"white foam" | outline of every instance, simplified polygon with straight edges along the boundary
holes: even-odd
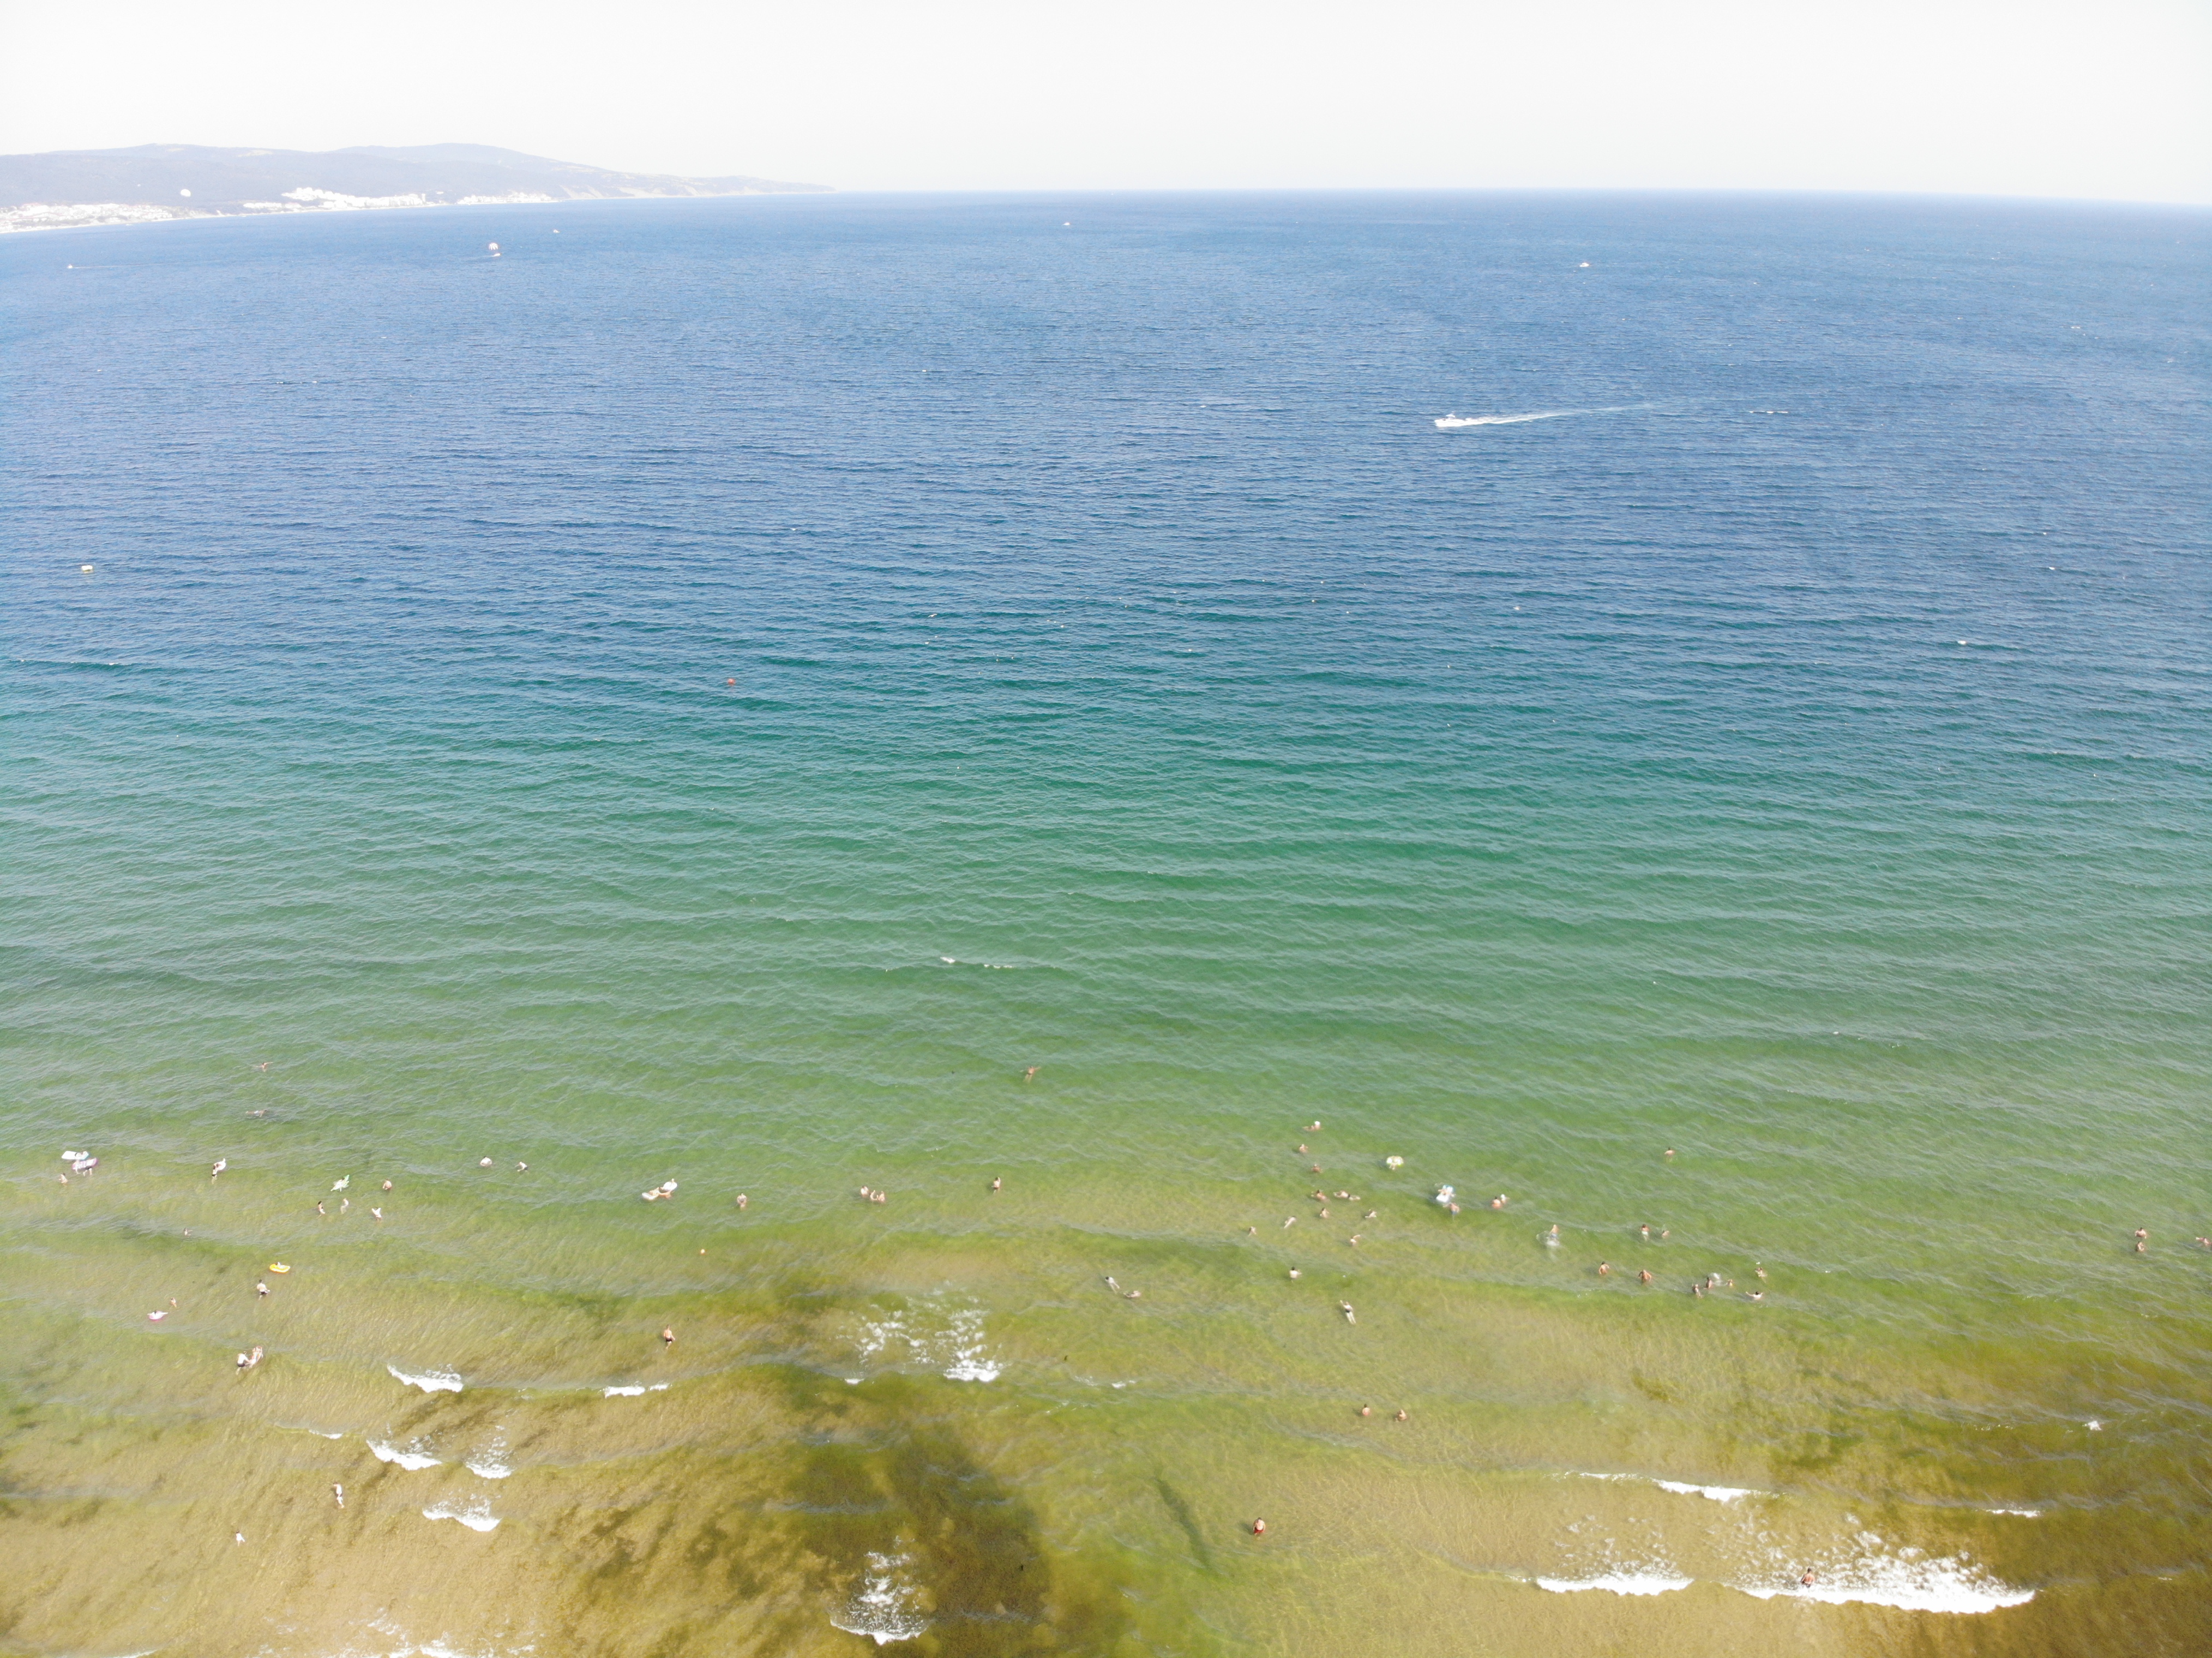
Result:
[[[2033,1518],[2041,1517],[2043,1510],[2032,1508],[1991,1508],[1986,1511],[1993,1515]]]
[[[1002,1375],[1002,1363],[986,1349],[982,1309],[971,1305],[951,1310],[940,1330],[916,1329],[904,1313],[892,1313],[877,1321],[864,1321],[859,1348],[861,1357],[872,1357],[896,1342],[903,1343],[915,1362],[939,1369],[944,1376],[954,1381],[989,1382]],[[935,1308],[927,1305],[911,1309],[918,1323]]]
[[[981,1309],[966,1309],[954,1314],[950,1322],[948,1338],[952,1348],[952,1363],[942,1372],[946,1378],[957,1381],[987,1382],[996,1380],[1002,1371],[1000,1364],[986,1354],[983,1343],[983,1321]]]
[[[418,1388],[428,1394],[441,1392],[461,1393],[464,1389],[464,1381],[459,1374],[451,1370],[434,1371],[418,1375],[406,1372],[388,1364],[387,1372],[404,1384]]]
[[[379,1461],[397,1465],[407,1471],[419,1471],[441,1465],[441,1460],[420,1449],[421,1441],[416,1441],[408,1448],[398,1448],[371,1439],[366,1443]]]
[[[1640,1571],[1611,1572],[1583,1579],[1535,1578],[1538,1587],[1554,1593],[1571,1593],[1589,1590],[1602,1590],[1623,1596],[1651,1596],[1687,1588],[1694,1580],[1669,1575]]]
[[[511,1476],[513,1469],[505,1459],[508,1447],[503,1433],[495,1433],[491,1444],[483,1449],[472,1454],[465,1459],[464,1465],[471,1473],[487,1479],[504,1479]]]
[[[1650,1482],[1661,1489],[1677,1494],[1693,1494],[1723,1503],[1733,1503],[1746,1497],[1767,1497],[1774,1494],[1751,1488],[1734,1488],[1714,1485],[1706,1485],[1662,1479],[1655,1479]]]
[[[661,1383],[648,1386],[640,1385],[610,1386],[603,1388],[603,1397],[639,1397],[648,1392],[667,1391],[670,1384]]]
[[[424,1518],[432,1520],[452,1519],[477,1532],[489,1532],[500,1524],[499,1519],[491,1513],[488,1499],[478,1496],[461,1503],[441,1503],[422,1511]]]
[[[1568,1469],[1572,1477],[1609,1481],[1633,1480],[1650,1484],[1671,1493],[1698,1496],[1723,1503],[1730,1503],[1747,1497],[1771,1497],[1775,1493],[1753,1488],[1738,1488],[1683,1482],[1630,1473],[1610,1473]]]
[[[1814,1582],[1808,1586],[1790,1576],[1777,1585],[1731,1584],[1741,1592],[1761,1600],[1785,1597],[1837,1605],[1859,1602],[1917,1611],[1965,1614],[1984,1613],[2026,1603],[2034,1599],[2034,1591],[2005,1584],[1961,1558],[1908,1558],[1902,1555],[1883,1555],[1824,1569],[1815,1564]]]
[[[891,1642],[915,1639],[929,1627],[929,1620],[915,1611],[911,1603],[916,1592],[900,1570],[908,1564],[905,1557],[870,1552],[862,1585],[845,1608],[830,1618],[833,1626],[849,1632],[870,1636],[879,1647]]]

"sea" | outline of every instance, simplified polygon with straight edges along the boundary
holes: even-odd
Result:
[[[1832,196],[1376,194],[769,197],[325,213],[21,234],[0,240],[0,1651],[42,1658],[813,1658],[817,1655],[1504,1658],[2203,1655],[2212,1624],[2212,213],[2154,207]]]

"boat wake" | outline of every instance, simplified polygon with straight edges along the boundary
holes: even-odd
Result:
[[[1454,413],[1433,420],[1434,428],[1441,431],[1452,431],[1476,428],[1520,424],[1583,416],[1628,411],[1644,405],[1621,405],[1602,408],[1577,409],[1465,416]]]

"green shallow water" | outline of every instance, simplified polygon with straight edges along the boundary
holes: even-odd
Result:
[[[2193,1653],[2212,1625],[2209,1048],[2201,311],[2172,298],[2202,220],[1870,205],[1518,202],[1116,202],[1075,242],[1035,203],[719,203],[139,229],[69,243],[75,272],[11,241],[5,1110],[0,1131],[0,1642],[28,1654],[513,1654],[933,1653]],[[1584,413],[1447,434],[1448,411]]]

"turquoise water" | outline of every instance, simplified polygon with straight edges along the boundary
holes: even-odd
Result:
[[[2212,1076],[2203,215],[1882,201],[1373,197],[738,200],[379,214],[21,237],[5,242],[7,1088],[0,1181],[0,1641],[37,1653],[541,1653],[1080,1652],[2192,1653],[2209,1629]]]

